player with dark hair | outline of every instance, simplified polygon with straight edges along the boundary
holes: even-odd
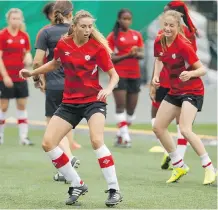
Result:
[[[117,86],[113,92],[114,97],[116,106],[116,119],[118,128],[117,137],[115,144],[117,146],[127,147],[131,147],[131,141],[130,136],[128,130],[128,126],[132,124],[132,123],[135,118],[134,114],[138,99],[138,94],[139,96],[141,82],[140,73],[139,59],[142,59],[144,56],[144,45],[142,37],[140,32],[133,30],[129,28],[132,22],[132,14],[130,10],[126,9],[121,9],[118,13],[118,17],[112,32],[109,34],[108,38],[109,45],[113,51],[112,58],[116,70],[120,78],[119,82]]]

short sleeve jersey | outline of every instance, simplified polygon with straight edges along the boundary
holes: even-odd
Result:
[[[10,34],[7,28],[4,28],[0,33],[0,51],[2,51],[2,59],[6,69],[13,82],[21,82],[24,80],[19,77],[19,71],[24,68],[24,57],[26,53],[26,52],[30,51],[30,42],[28,34],[24,32],[20,31],[18,31],[17,35],[13,36],[14,35]],[[0,77],[0,80],[2,80],[2,77]]]
[[[204,88],[202,80],[198,77],[196,78],[192,78],[189,80],[185,82],[183,82],[179,79],[179,75],[184,71],[188,71],[193,70],[192,65],[199,60],[194,49],[193,48],[192,44],[185,38],[182,35],[178,34],[176,38],[172,44],[165,50],[162,49],[161,40],[162,36],[158,36],[154,44],[154,56],[157,57],[163,62],[164,68],[166,68],[169,72],[170,91],[169,94],[174,95],[190,94],[197,95],[204,95]]]
[[[121,56],[129,53],[130,52],[132,47],[135,46],[142,48],[144,46],[143,39],[140,33],[140,32],[133,30],[130,29],[126,32],[120,31],[118,34],[117,38],[115,40],[114,33],[112,32],[110,33],[107,38],[109,45],[112,50],[116,55]],[[116,70],[119,76],[123,78],[132,78],[132,79],[136,78],[140,78],[140,71],[139,60],[135,58],[128,58],[114,64]]]
[[[95,40],[91,38],[88,42],[83,45],[79,47],[76,45],[71,37],[67,37],[61,39],[58,43],[54,51],[54,59],[60,61],[64,69],[65,77],[64,89],[63,98],[62,102],[68,104],[83,104],[97,101],[97,96],[99,92],[102,88],[99,83],[99,79],[98,68],[99,66],[104,72],[108,71],[114,67],[109,54],[104,47],[100,43]]]

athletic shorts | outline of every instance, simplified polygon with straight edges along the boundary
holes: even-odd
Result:
[[[160,104],[163,100],[167,94],[169,92],[170,88],[161,87],[161,86],[156,90],[156,94],[155,103],[153,100],[152,105],[153,106],[157,108],[159,108]]]
[[[52,117],[62,102],[63,94],[63,90],[46,90],[46,91],[45,95],[46,93],[45,108],[45,116],[48,117]]]
[[[8,88],[4,85],[3,81],[0,81],[0,98],[5,99],[11,99],[15,98],[17,99],[21,98],[25,98],[29,96],[28,86],[27,81],[18,82],[14,82],[14,84],[12,88]]]
[[[106,106],[107,104],[103,102],[91,102],[93,103],[81,104],[66,104],[62,103],[55,113],[53,114],[61,118],[70,123],[73,127],[73,129],[78,125],[83,118],[84,118],[88,121],[94,113],[102,113],[105,117],[106,119]]]
[[[125,90],[129,93],[136,93],[140,92],[141,80],[140,78],[133,79],[127,78],[121,78],[121,76],[117,85],[114,89],[114,91],[119,90]]]
[[[201,95],[172,95],[167,94],[165,98],[163,99],[166,101],[176,106],[181,107],[183,102],[186,101],[190,102],[193,106],[197,108],[198,112],[200,112],[202,110],[203,102],[204,97]]]

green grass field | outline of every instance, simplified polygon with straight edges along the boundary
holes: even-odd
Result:
[[[104,202],[107,196],[104,192],[107,188],[98,165],[94,152],[91,148],[87,132],[80,132],[76,134],[76,140],[82,144],[82,149],[75,151],[75,155],[80,159],[81,165],[78,171],[82,178],[89,187],[89,191],[85,196],[80,199],[81,206],[66,206],[64,202],[67,196],[68,185],[61,183],[54,182],[52,179],[55,169],[41,148],[42,130],[31,130],[30,137],[36,145],[34,147],[18,146],[17,129],[10,127],[6,128],[5,139],[5,144],[0,146],[0,209],[40,209],[64,209],[83,208],[90,209],[105,208]],[[170,171],[160,171],[161,153],[149,153],[148,150],[153,146],[158,144],[153,141],[145,140],[146,136],[137,136],[133,143],[133,148],[127,149],[114,148],[112,144],[114,136],[110,134],[106,134],[105,138],[107,144],[111,150],[115,159],[118,177],[121,189],[124,199],[116,208],[123,209],[127,208],[156,209],[217,209],[217,185],[203,186],[204,171],[201,167],[199,158],[189,146],[185,160],[191,170],[189,174],[182,178],[179,183],[167,185],[165,182],[171,175]],[[215,165],[217,165],[217,154],[216,147],[208,146],[207,150]]]
[[[194,124],[193,129],[197,134],[204,135],[208,135],[217,136],[217,124]],[[151,124],[133,124],[130,128],[132,129],[141,130],[152,130]],[[177,132],[177,129],[175,124],[171,124],[169,127],[169,131],[172,132]],[[114,125],[110,125],[109,123],[108,127],[115,127]]]

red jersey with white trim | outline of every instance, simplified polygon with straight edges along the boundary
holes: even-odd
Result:
[[[160,82],[160,86],[166,88],[170,88],[169,76],[169,72],[164,66],[162,70],[160,73],[160,79],[159,77]],[[197,51],[196,39],[195,37],[184,24],[183,26],[183,30],[186,37],[186,38],[190,40],[194,50]],[[160,36],[163,32],[163,30],[161,30],[158,32],[158,36]]]
[[[170,89],[169,94],[174,95],[182,95],[186,94],[199,95],[204,95],[204,86],[202,81],[200,77],[192,78],[189,80],[185,82],[183,82],[179,79],[179,75],[184,71],[188,71],[193,70],[192,65],[199,60],[199,59],[195,52],[191,43],[185,38],[180,34],[178,34],[176,38],[172,44],[165,50],[162,49],[161,43],[160,41],[162,37],[162,35],[158,36],[154,44],[154,56],[159,58],[162,61],[165,68],[168,69],[169,73],[170,85]]]
[[[2,51],[3,52],[2,57],[3,62],[7,71],[13,82],[20,82],[24,80],[19,77],[19,71],[24,68],[24,62],[23,62],[26,51],[30,51],[30,42],[28,34],[24,32],[20,31],[19,30],[16,36],[11,35],[8,30],[7,27],[0,32],[0,51]],[[2,81],[2,77],[0,75],[0,81]]]
[[[68,104],[83,104],[98,101],[97,96],[99,92],[102,88],[99,83],[98,65],[104,72],[108,71],[114,67],[109,54],[105,48],[98,42],[92,38],[86,43],[82,46],[78,47],[70,36],[66,38],[61,38],[58,43],[54,51],[54,59],[61,62],[64,69],[65,79],[63,98],[62,102]]]
[[[121,56],[129,53],[130,52],[132,47],[135,46],[142,48],[144,47],[143,39],[140,33],[140,32],[133,30],[130,29],[126,32],[120,31],[115,41],[114,32],[112,32],[108,35],[107,39],[110,47],[117,56]],[[140,78],[140,71],[139,60],[135,58],[129,58],[121,61],[115,64],[114,65],[115,68],[119,76],[123,78]]]

